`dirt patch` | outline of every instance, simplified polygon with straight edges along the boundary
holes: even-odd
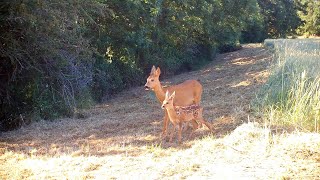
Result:
[[[138,87],[120,93],[112,99],[89,110],[84,110],[80,112],[83,118],[77,119],[64,118],[53,122],[41,121],[15,131],[3,133],[0,138],[0,176],[6,179],[17,179],[24,178],[39,179],[43,178],[48,179],[71,178],[90,179],[99,177],[118,178],[142,177],[152,179],[167,177],[175,178],[210,177],[224,178],[229,177],[248,177],[252,178],[271,177],[292,177],[298,170],[291,167],[292,173],[287,171],[282,160],[274,168],[272,161],[276,156],[272,154],[269,146],[263,149],[266,156],[253,159],[261,153],[260,145],[264,142],[271,146],[269,141],[259,141],[266,135],[249,131],[246,135],[239,135],[239,130],[233,131],[243,123],[257,121],[250,111],[250,102],[261,85],[265,82],[268,75],[267,67],[271,60],[271,54],[258,44],[244,45],[241,50],[217,56],[213,62],[200,70],[182,74],[169,79],[162,80],[163,84],[176,84],[188,79],[199,79],[204,89],[202,100],[205,118],[213,124],[214,131],[211,135],[206,127],[197,130],[193,139],[187,139],[189,132],[183,131],[183,145],[162,142],[160,138],[164,113],[152,92],[145,91],[143,87]],[[314,159],[319,158],[318,151],[309,152],[304,150],[293,155],[286,156],[286,158],[312,156],[312,168],[317,168]],[[241,137],[246,141],[235,140],[237,136]],[[277,167],[281,167],[283,171],[277,173]],[[271,170],[267,175],[263,172]],[[268,154],[274,158],[267,158]]]

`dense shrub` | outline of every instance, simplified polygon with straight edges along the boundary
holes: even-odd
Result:
[[[62,116],[71,116],[80,108],[88,106],[96,101],[100,101],[126,88],[138,85],[145,81],[144,77],[148,74],[152,65],[161,66],[164,76],[180,73],[184,71],[197,69],[211,60],[216,53],[238,49],[240,38],[243,42],[260,41],[263,37],[264,30],[270,30],[263,24],[267,21],[259,13],[263,6],[259,5],[257,0],[232,1],[228,0],[199,0],[184,1],[154,0],[126,0],[122,1],[112,0],[47,0],[41,1],[33,0],[27,1],[13,0],[0,2],[0,59],[0,107],[0,129],[10,129],[37,119],[52,119]],[[275,32],[280,34],[295,26],[290,24],[284,30]],[[272,1],[275,8],[278,4]],[[281,29],[281,25],[276,27]]]
[[[309,35],[313,35],[320,36],[320,1],[310,0],[304,0],[300,1],[301,8],[299,12],[301,18],[303,22],[303,23],[300,28],[301,33],[303,33],[309,36]]]
[[[78,105],[77,98],[84,95],[92,81],[92,52],[90,49],[89,41],[82,36],[82,29],[79,25],[82,19],[80,14],[78,14],[77,3],[72,1],[63,3],[58,3],[58,1],[5,1],[1,3],[1,42],[0,46],[1,58],[0,64],[1,78],[1,109],[0,116],[2,128],[9,129],[21,125],[21,123],[27,123],[37,116],[46,119],[50,119],[65,115],[71,114]]]

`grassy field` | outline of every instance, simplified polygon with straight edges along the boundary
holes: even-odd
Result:
[[[286,126],[290,126],[304,131],[312,131],[319,132],[320,128],[320,39],[295,39],[287,40],[279,39],[277,40],[266,40],[265,44],[274,52],[274,56],[271,69],[271,75],[266,84],[263,86],[255,103],[258,104],[259,110],[270,124],[274,124]]]
[[[162,122],[163,112],[153,93],[144,91],[144,87],[138,87],[121,93],[110,100],[91,109],[81,111],[81,118],[64,118],[52,122],[46,121],[37,122],[15,131],[1,133],[0,138],[0,179],[155,179],[282,179],[320,179],[320,135],[316,133],[310,133],[295,131],[289,132],[276,126],[270,126],[252,110],[252,102],[261,88],[268,81],[268,77],[274,72],[269,70],[272,63],[272,53],[258,44],[248,44],[238,51],[219,55],[212,63],[200,70],[183,74],[161,81],[165,84],[175,84],[188,79],[198,79],[204,87],[202,102],[204,109],[204,116],[213,124],[214,130],[211,134],[206,126],[196,131],[193,138],[187,139],[189,132],[183,131],[183,144],[163,142],[160,137]]]

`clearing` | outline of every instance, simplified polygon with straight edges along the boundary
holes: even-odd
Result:
[[[246,44],[241,50],[217,56],[213,62],[200,70],[182,74],[168,79],[162,80],[162,84],[174,84],[189,79],[198,79],[204,87],[202,102],[205,118],[213,123],[214,131],[211,135],[206,126],[196,131],[194,138],[188,139],[188,132],[183,132],[183,144],[179,145],[175,143],[161,142],[159,137],[162,127],[163,111],[152,92],[145,91],[143,87],[134,88],[121,93],[112,99],[89,110],[81,112],[79,118],[65,118],[51,122],[47,121],[41,121],[14,131],[2,133],[0,137],[0,179],[156,179],[193,179],[197,178],[210,179],[320,179],[320,135],[315,133],[286,132],[282,130],[264,127],[260,120],[254,117],[250,109],[250,103],[255,94],[268,77],[268,67],[273,56],[259,44]]]

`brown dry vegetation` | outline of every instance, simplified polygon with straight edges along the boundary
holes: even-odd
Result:
[[[79,118],[66,118],[51,122],[41,121],[12,132],[2,133],[0,137],[0,179],[133,179],[138,177],[144,179],[156,179],[165,178],[170,179],[203,177],[201,178],[220,179],[242,178],[251,179],[278,179],[283,178],[302,179],[320,179],[320,134],[291,132],[273,133],[269,128],[260,126],[261,120],[255,118],[250,110],[250,102],[259,88],[265,81],[268,76],[268,65],[271,59],[270,53],[257,44],[248,44],[238,51],[219,55],[214,62],[200,70],[179,75],[169,79],[161,80],[166,84],[173,84],[181,82],[187,79],[198,79],[204,87],[202,102],[205,118],[212,122],[215,130],[211,135],[206,127],[197,130],[193,139],[188,139],[187,132],[183,132],[183,144],[161,142],[160,137],[162,126],[163,111],[152,92],[146,92],[141,86],[121,93],[112,99],[91,109],[79,112]]]

